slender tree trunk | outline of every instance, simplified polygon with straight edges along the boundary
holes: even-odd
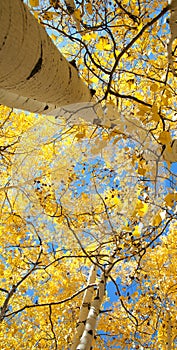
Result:
[[[174,55],[173,54],[172,45],[174,41],[177,37],[177,1],[175,0],[170,0],[168,1],[169,5],[169,8],[171,12],[171,14],[169,20],[169,24],[171,33],[171,37],[168,43],[168,48],[167,46],[168,54],[168,59],[170,67],[171,68],[174,75],[175,76],[177,76],[177,71],[174,65],[174,61],[176,64],[176,60]]]
[[[32,112],[44,112],[55,109],[57,107],[78,102],[90,101],[91,97],[89,89],[82,81],[79,77],[76,69],[71,65],[68,62],[58,50],[49,37],[44,29],[33,16],[21,0],[0,0],[0,103],[5,104],[9,106],[28,110]]]
[[[83,297],[82,304],[80,310],[79,318],[78,323],[76,329],[76,334],[75,334],[71,348],[71,350],[75,350],[79,343],[84,330],[86,321],[87,319],[91,304],[92,300],[93,293],[94,291],[94,287],[92,288],[88,288],[85,292]],[[95,265],[94,264],[91,268],[88,280],[88,286],[91,284],[95,283],[96,277],[96,271],[97,269]]]
[[[167,323],[168,321],[167,326],[167,350],[172,350],[172,326],[171,315],[169,310],[167,310]]]
[[[81,337],[80,335],[80,340],[77,346],[72,348],[72,350],[91,350],[92,348],[92,343],[94,338],[97,320],[100,313],[101,306],[103,302],[106,288],[106,283],[112,269],[114,260],[115,252],[114,252],[110,259],[109,263],[106,269],[102,272],[99,283],[98,283],[95,296],[94,295],[94,299],[92,295],[92,301],[90,297],[90,303],[88,312],[87,317],[84,322],[84,326],[82,329],[83,331]]]
[[[107,276],[105,276],[105,273],[103,273],[100,281],[97,288],[96,295],[94,299],[91,304],[89,312],[87,318],[82,336],[76,350],[90,350],[94,336],[95,331],[96,327],[96,324],[100,310],[103,300],[105,292]]]

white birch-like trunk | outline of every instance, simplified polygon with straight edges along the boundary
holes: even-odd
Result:
[[[87,318],[82,336],[80,339],[80,342],[76,349],[77,350],[89,350],[91,349],[91,345],[93,340],[96,326],[97,319],[100,311],[101,304],[102,304],[105,292],[107,276],[105,276],[105,273],[103,273],[97,288],[96,295],[94,299],[91,304],[89,312]]]
[[[90,308],[92,300],[93,293],[94,291],[94,287],[87,289],[84,294],[80,311],[78,323],[76,329],[76,334],[75,334],[71,348],[71,350],[75,350],[79,343],[81,337],[83,333]],[[89,276],[87,285],[89,286],[91,284],[95,283],[96,277],[96,271],[97,269],[95,265],[94,264],[91,268]]]
[[[72,349],[75,350],[91,350],[92,348],[92,342],[94,337],[96,326],[97,321],[103,301],[106,288],[106,283],[111,271],[113,265],[115,252],[110,258],[109,264],[108,264],[107,268],[103,271],[99,282],[97,286],[96,294],[94,298],[91,303],[89,312],[86,320],[85,325],[82,336],[81,335],[80,341],[77,347]]]
[[[28,110],[32,112],[48,112],[58,107],[78,102],[83,102],[91,100],[90,92],[88,88],[79,77],[77,71],[64,57],[59,51],[47,34],[44,28],[40,25],[21,0],[0,0],[0,103],[12,107]]]
[[[168,0],[169,4],[169,6],[171,13],[169,20],[169,24],[171,33],[171,36],[168,45],[168,58],[170,66],[175,77],[176,75],[177,77],[177,71],[174,66],[174,58],[172,54],[172,46],[173,42],[177,37],[177,1],[175,0]]]
[[[167,323],[168,321],[167,328],[167,350],[172,350],[172,326],[171,315],[169,310],[167,310],[168,319]]]

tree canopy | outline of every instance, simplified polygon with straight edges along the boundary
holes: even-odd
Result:
[[[42,38],[49,60],[43,87],[41,71],[33,71],[38,55],[31,61],[29,49],[27,57],[32,80],[28,86],[12,69],[13,65],[10,41],[2,45],[2,57],[8,56],[5,70],[1,69],[0,92],[0,102],[9,106],[0,105],[0,162],[1,166],[0,193],[0,268],[1,277],[0,294],[1,305],[0,316],[1,323],[0,338],[2,349],[60,349],[64,350],[111,349],[175,349],[177,345],[177,324],[176,315],[177,273],[176,269],[177,249],[177,172],[176,35],[176,2],[135,0],[109,1],[99,0],[87,1],[29,0],[16,3],[27,12],[31,22],[30,11],[35,18],[34,23]],[[57,103],[55,95],[49,96],[53,88],[48,82],[50,69],[53,78],[52,52],[56,58],[61,56],[65,69],[60,65],[62,80],[71,71],[75,83],[80,84],[77,91],[71,91],[65,96],[66,89],[59,87],[60,95]],[[15,2],[9,0],[7,5],[14,28],[16,19],[12,12]],[[31,26],[30,48],[37,42]],[[30,30],[25,38],[24,53],[30,36]],[[14,58],[15,62],[22,62],[22,49],[18,59]],[[30,113],[45,110],[45,115]],[[45,39],[44,27],[51,39]],[[22,68],[21,71],[25,78],[28,74]],[[4,4],[0,9],[0,13],[6,10]],[[59,81],[60,69],[54,83]]]

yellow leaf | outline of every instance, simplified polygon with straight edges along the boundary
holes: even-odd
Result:
[[[160,121],[160,117],[158,111],[158,106],[154,104],[151,111],[152,111],[152,119],[156,122]]]
[[[149,113],[150,109],[149,110],[149,106],[147,106],[141,105],[143,106],[139,106],[138,109],[139,110],[138,115],[144,115],[145,113]]]
[[[159,213],[155,216],[155,217],[153,221],[153,226],[159,226],[160,222],[161,224],[162,219]]]
[[[144,168],[140,165],[139,164],[138,170],[138,174],[144,176],[146,173],[146,169]]]
[[[4,274],[4,264],[0,263],[0,273],[2,277]]]
[[[143,23],[141,22],[138,26],[137,28],[139,32],[143,27]]]
[[[177,193],[168,193],[165,198],[165,202],[167,206],[172,207],[173,206],[175,201],[177,201]]]
[[[111,45],[110,45],[107,37],[103,37],[103,36],[99,38],[99,42],[96,44],[96,48],[99,50],[103,50],[106,49],[104,50],[110,49]]]
[[[153,92],[155,92],[159,90],[159,86],[155,83],[154,83],[150,86],[150,90]]]
[[[123,301],[127,300],[127,297],[122,295],[122,297],[121,295],[119,299]]]
[[[90,33],[87,33],[83,35],[82,38],[83,40],[88,41],[92,38],[91,37]]]
[[[97,42],[96,47],[98,50],[103,50],[104,49],[102,43],[98,43]]]
[[[131,232],[132,232],[132,228],[128,226],[124,226],[123,228],[122,226],[122,231]]]
[[[133,298],[137,298],[138,296],[138,292],[133,292],[135,293],[131,294],[132,299]]]
[[[87,3],[86,6],[86,11],[91,15],[93,12],[91,3]]]
[[[38,20],[39,11],[34,11],[33,13],[34,17]]]
[[[83,193],[81,194],[81,198],[82,202],[84,200],[89,200],[90,197],[89,196],[87,193]]]
[[[95,76],[94,77],[90,79],[90,82],[94,83],[98,83],[99,79]]]
[[[166,96],[162,96],[162,100],[161,98],[162,104],[166,106],[168,103],[168,97]]]
[[[163,154],[163,156],[166,161],[169,168],[170,170],[170,163],[177,162],[177,140],[173,140],[173,142],[172,143],[167,145]]]
[[[79,21],[80,21],[82,16],[81,17],[81,13],[80,9],[78,9],[74,11],[75,18]]]
[[[103,141],[99,141],[97,144],[96,142],[96,146],[92,147],[91,152],[93,154],[97,154],[102,151],[103,148],[107,146],[107,140],[101,140]]]
[[[30,6],[35,7],[39,6],[39,0],[31,0],[29,1],[30,5]]]
[[[97,33],[93,32],[94,33],[90,33],[91,38],[95,40],[97,36]]]
[[[154,218],[153,221],[153,226],[159,226],[159,225],[165,217],[166,215],[166,211],[160,211],[162,212],[158,212]]]
[[[159,140],[162,144],[167,145],[169,145],[172,141],[171,135],[169,131],[163,131],[159,136]]]
[[[172,96],[172,95],[171,91],[167,89],[165,92],[165,93],[168,98],[171,98]]]
[[[116,196],[112,199],[112,201],[115,205],[119,205],[121,203],[120,199]]]
[[[137,214],[141,217],[142,217],[147,213],[148,209],[148,204],[143,202],[140,200],[138,200],[135,210],[134,214],[136,215]]]
[[[81,132],[78,132],[76,135],[77,140],[82,140],[80,139],[84,138],[86,133],[85,134],[85,130]]]
[[[52,20],[56,15],[56,13],[54,12],[45,12],[43,15],[43,19],[50,20]]]
[[[98,244],[99,243],[95,242],[91,244],[86,247],[86,251],[89,252],[93,252],[97,250],[98,248]]]
[[[51,38],[55,41],[57,38],[57,36],[53,34],[52,33]]]
[[[140,226],[136,225],[133,232],[133,236],[138,237],[140,237],[141,234],[139,230],[139,227]]]

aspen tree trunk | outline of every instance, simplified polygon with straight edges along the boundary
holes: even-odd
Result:
[[[92,348],[91,344],[94,338],[94,337],[96,326],[97,321],[103,301],[106,288],[106,283],[111,271],[112,267],[113,267],[114,257],[116,252],[114,252],[114,253],[110,258],[109,264],[108,264],[107,268],[103,271],[99,282],[97,286],[96,293],[95,297],[92,300],[90,304],[90,308],[86,319],[84,323],[84,327],[82,335],[80,338],[80,341],[77,347],[73,347],[72,350],[91,350]]]
[[[32,112],[48,112],[58,107],[78,102],[90,101],[91,97],[89,89],[82,81],[79,77],[76,69],[71,65],[68,62],[58,50],[49,37],[44,29],[33,16],[21,0],[0,0],[0,103],[12,107],[28,110]]]
[[[89,350],[91,349],[91,345],[93,340],[96,326],[97,319],[100,311],[101,304],[102,304],[105,292],[107,276],[105,276],[105,273],[103,273],[100,281],[97,288],[97,292],[95,297],[91,304],[90,308],[85,325],[85,327],[79,344],[76,349],[77,350]]]
[[[85,323],[87,319],[91,304],[92,300],[93,293],[94,291],[94,287],[92,288],[88,288],[85,292],[83,297],[82,304],[80,310],[79,318],[78,323],[76,329],[76,334],[74,337],[73,344],[72,342],[71,350],[75,350],[79,343],[85,327]],[[89,276],[87,285],[89,286],[91,284],[95,283],[96,277],[96,271],[97,269],[95,265],[94,264],[91,268]]]
[[[172,326],[171,315],[169,310],[167,310],[167,323],[168,321],[167,326],[167,350],[172,350]]]
[[[168,51],[168,58],[169,64],[171,68],[174,75],[175,76],[177,76],[177,72],[174,66],[174,57],[172,53],[172,46],[173,42],[177,37],[177,1],[175,0],[168,0],[169,4],[169,8],[171,12],[170,18],[169,19],[169,23],[171,34],[171,36],[168,45],[167,49]]]

